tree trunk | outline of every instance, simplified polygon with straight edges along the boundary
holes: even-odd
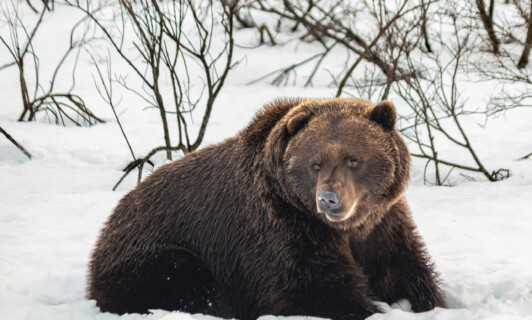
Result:
[[[490,15],[493,11],[494,4],[491,3],[488,13],[486,11],[483,0],[476,0],[477,10],[478,8],[479,15],[486,30],[492,46],[493,54],[499,54],[499,49],[500,43],[494,32],[493,23],[492,17]]]
[[[528,58],[532,47],[532,0],[531,2],[531,6],[529,16],[527,23],[528,23],[528,30],[526,39],[522,55],[518,63],[518,68],[523,69],[521,68],[527,67],[526,66],[528,62]]]

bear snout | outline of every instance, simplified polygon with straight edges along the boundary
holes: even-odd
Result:
[[[341,204],[341,199],[335,192],[325,191],[321,191],[318,197],[318,203],[320,208],[327,213],[331,213],[331,212],[340,208]]]

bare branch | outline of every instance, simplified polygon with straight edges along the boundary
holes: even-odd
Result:
[[[0,128],[0,132],[22,152],[30,159],[32,158],[31,154],[21,145],[9,134],[1,127]]]

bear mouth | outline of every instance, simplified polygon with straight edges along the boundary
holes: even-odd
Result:
[[[321,212],[319,213],[324,213],[327,219],[328,220],[332,222],[341,222],[348,219],[348,218],[352,216],[354,212],[357,205],[356,201],[349,209],[350,210],[342,211],[329,211]]]
[[[349,215],[345,214],[347,213],[342,213],[326,212],[325,214],[327,219],[330,221],[335,222],[339,222],[347,219]]]

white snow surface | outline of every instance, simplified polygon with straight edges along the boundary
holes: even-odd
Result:
[[[130,160],[129,151],[109,108],[96,94],[91,77],[96,72],[88,56],[82,56],[78,69],[77,86],[85,95],[93,111],[108,122],[91,127],[58,126],[43,119],[29,123],[16,122],[21,106],[16,68],[3,70],[0,74],[0,88],[3,101],[0,110],[0,125],[28,149],[34,158],[29,160],[1,135],[0,142],[0,319],[125,319],[176,320],[213,318],[208,316],[156,310],[151,315],[128,314],[121,316],[100,312],[94,302],[84,298],[88,260],[98,232],[120,198],[135,186],[136,174],[130,175],[114,193],[111,189],[122,174],[121,170]],[[472,120],[467,127],[471,139],[488,168],[511,168],[512,178],[496,183],[488,182],[480,176],[474,176],[477,181],[468,181],[456,172],[451,175],[452,187],[436,187],[423,184],[424,162],[414,159],[412,165],[412,178],[406,194],[416,223],[441,276],[449,307],[418,314],[410,312],[407,300],[397,303],[384,314],[376,314],[370,319],[532,319],[532,159],[520,161],[514,160],[532,151],[532,109],[517,109],[489,121],[484,128]],[[251,50],[241,47],[236,49],[236,58],[244,60],[232,72],[215,106],[203,146],[220,141],[233,135],[247,124],[253,115],[264,104],[278,97],[333,97],[336,90],[327,86],[328,80],[317,77],[312,88],[304,88],[301,81],[289,87],[273,87],[266,80],[250,86],[245,84],[271,71],[315,53],[319,48],[312,44],[289,43],[273,47],[264,46]],[[119,107],[121,120],[137,154],[142,154],[162,142],[162,132],[157,111],[143,109],[144,105],[125,96]],[[36,47],[40,52],[40,63],[46,75],[48,62],[52,65],[60,59],[58,49],[66,46],[68,34],[66,26],[80,18],[67,9],[59,6],[40,31]],[[472,103],[481,104],[487,102],[484,93],[490,89],[477,90],[473,84],[463,88]],[[244,46],[257,45],[257,31],[241,30],[236,33],[238,43]],[[344,52],[338,51],[328,60],[332,68],[339,68]],[[113,64],[113,69],[126,71],[117,58]],[[0,61],[5,62],[10,58],[0,50]],[[443,146],[443,152],[453,152],[450,146]],[[162,156],[155,159],[158,165],[163,163]],[[63,80],[68,88],[70,78]],[[264,316],[269,320],[277,317]]]

